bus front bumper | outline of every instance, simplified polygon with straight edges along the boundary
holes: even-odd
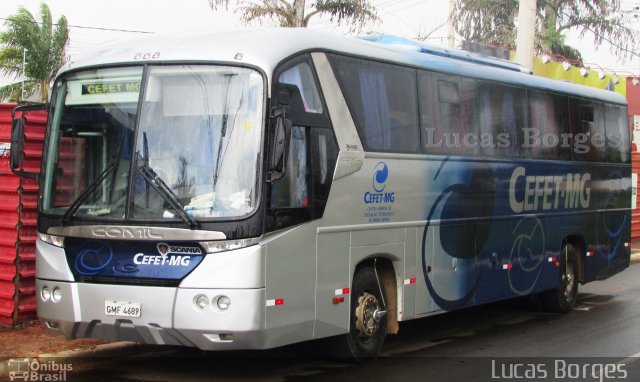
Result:
[[[92,284],[36,279],[37,295],[37,313],[40,319],[51,332],[61,334],[68,338],[94,338],[115,341],[131,341],[150,344],[190,346],[206,350],[264,349],[265,297],[265,288],[251,289],[208,289],[121,285]],[[129,317],[107,314],[107,304],[112,305],[114,300],[125,306],[140,307],[139,317]],[[46,286],[50,292],[58,288],[59,301],[54,302],[52,298],[44,299],[42,291]],[[217,301],[222,295],[230,299],[229,309],[223,310],[218,307]],[[201,306],[195,304],[199,297]]]

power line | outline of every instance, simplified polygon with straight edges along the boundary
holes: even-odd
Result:
[[[92,30],[108,31],[117,32],[131,33],[152,34],[156,32],[142,31],[137,30],[117,29],[111,28],[93,27],[74,25],[65,25],[69,28],[85,29]],[[11,21],[15,21],[14,19],[8,18],[0,17],[0,20]],[[28,21],[35,24],[43,25],[43,23],[35,21]],[[52,23],[51,26],[60,26],[60,24]]]

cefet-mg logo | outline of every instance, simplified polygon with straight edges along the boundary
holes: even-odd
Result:
[[[146,255],[143,253],[137,253],[133,258],[134,263],[138,265],[166,266],[179,266],[186,267],[190,265],[191,259],[191,255],[201,255],[202,251],[200,247],[194,246],[193,247],[187,246],[173,246],[166,243],[157,243],[157,249],[160,255]]]
[[[375,192],[366,192],[363,197],[365,204],[383,204],[394,203],[395,197],[395,192],[384,192],[389,178],[390,172],[389,168],[385,162],[380,162],[374,167],[372,182],[372,187]]]

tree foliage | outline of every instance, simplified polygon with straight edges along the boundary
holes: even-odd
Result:
[[[537,0],[536,47],[540,50],[582,62],[580,52],[565,43],[566,32],[571,29],[576,30],[581,38],[593,34],[595,48],[599,47],[605,42],[611,42],[611,50],[619,59],[624,60],[632,56],[638,40],[636,34],[625,24],[620,11],[620,0]],[[466,40],[477,41],[514,49],[516,37],[515,20],[518,13],[519,0],[456,0],[455,20],[457,32]]]
[[[54,78],[57,71],[64,63],[65,50],[68,42],[68,34],[67,19],[62,15],[54,25],[49,7],[44,3],[40,3],[40,20],[36,19],[26,8],[20,6],[17,13],[9,17],[5,23],[6,30],[0,34],[0,67],[3,74],[18,79],[22,77],[23,49],[26,49],[25,82],[25,96],[31,96],[38,93],[40,101],[46,102],[48,98],[50,85]],[[0,87],[0,99],[8,99],[14,102],[21,98],[21,82]]]
[[[305,5],[305,0],[216,0],[209,0],[209,5],[214,11],[223,7],[227,9],[232,1],[237,12],[241,14],[244,22],[248,24],[266,19],[274,20],[282,27],[307,27],[310,20],[313,16],[320,14],[329,16],[331,21],[341,25],[348,24],[352,31],[358,30],[368,22],[377,21],[378,17],[375,9],[369,0],[318,0],[307,9]]]

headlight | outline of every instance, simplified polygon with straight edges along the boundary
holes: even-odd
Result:
[[[199,243],[205,250],[207,254],[213,253],[217,253],[232,250],[238,249],[258,244],[260,238],[251,238],[249,239],[228,240],[214,241],[208,241]]]
[[[64,237],[62,236],[58,236],[40,233],[38,231],[38,236],[40,240],[51,245],[59,247],[64,248]]]

